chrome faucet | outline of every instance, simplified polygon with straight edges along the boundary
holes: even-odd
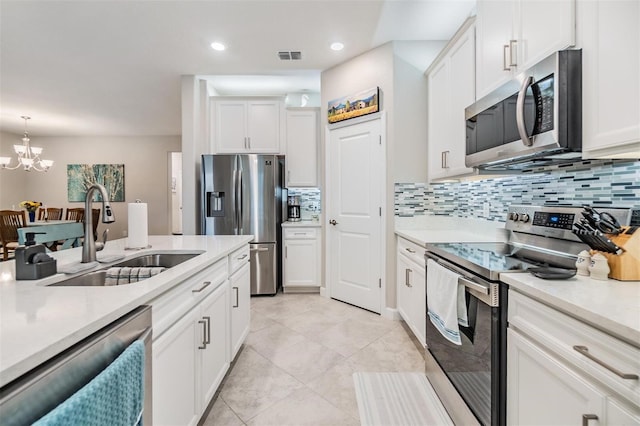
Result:
[[[111,223],[116,222],[112,212],[107,192],[104,186],[97,184],[93,184],[87,191],[85,200],[84,229],[84,238],[82,254],[82,263],[86,263],[96,261],[96,250],[102,250],[106,241],[106,231],[103,243],[96,243],[94,239],[93,230],[92,200],[95,192],[99,190],[102,200],[102,223]]]

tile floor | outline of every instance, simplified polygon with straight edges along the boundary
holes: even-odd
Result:
[[[251,299],[251,330],[235,364],[222,385],[212,408],[203,424],[207,426],[261,425],[360,425],[352,374],[356,372],[424,372],[424,359],[402,324],[347,304],[313,294],[279,294],[274,297],[255,297]]]

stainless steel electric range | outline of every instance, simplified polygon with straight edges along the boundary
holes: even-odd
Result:
[[[500,281],[500,273],[525,272],[538,267],[538,272],[556,274],[568,269],[574,269],[578,252],[589,248],[573,231],[575,223],[581,223],[583,207],[571,207],[514,205],[509,208],[505,227],[509,232],[508,243],[439,243],[427,244],[425,258],[428,270],[430,260],[456,273],[458,286],[463,286],[468,325],[458,327],[462,345],[453,344],[442,335],[427,316],[427,332],[426,374],[455,424],[505,425],[506,419],[506,351],[507,305],[508,286]],[[640,225],[640,211],[629,209],[604,209],[597,210],[614,216],[621,225]]]

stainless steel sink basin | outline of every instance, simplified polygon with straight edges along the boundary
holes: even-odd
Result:
[[[202,253],[162,253],[160,254],[149,254],[138,256],[116,264],[112,267],[160,267],[171,268],[192,258]]]
[[[171,268],[203,253],[171,253],[149,254],[144,254],[104,268],[104,269],[93,271],[58,282],[50,284],[48,286],[106,286],[107,270],[113,267],[158,267]]]

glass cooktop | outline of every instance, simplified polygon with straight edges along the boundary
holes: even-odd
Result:
[[[520,249],[512,245],[505,243],[431,243],[426,245],[427,250],[438,257],[469,270],[485,278],[494,281],[498,281],[500,272],[524,272],[530,267],[539,266],[538,263],[524,258],[520,253]]]

